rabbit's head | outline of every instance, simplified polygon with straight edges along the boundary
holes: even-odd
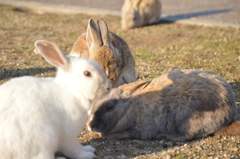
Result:
[[[48,41],[44,40],[37,40],[35,43],[35,52],[41,53],[45,60],[49,62],[49,63],[57,68],[57,74],[55,80],[58,84],[65,88],[65,90],[70,92],[78,99],[83,98],[89,100],[87,101],[92,101],[97,99],[103,96],[109,92],[111,88],[111,84],[105,74],[100,67],[96,62],[84,59],[77,56],[65,56],[57,46],[57,45]]]
[[[128,84],[123,85],[117,88],[112,89],[112,91],[101,99],[94,103],[87,123],[87,126],[89,130],[97,132],[101,132],[104,136],[108,134],[120,131],[125,130],[129,127],[131,127],[137,115],[134,111],[135,107],[132,100],[133,99],[135,100],[134,96],[142,91],[144,91],[150,82],[142,81],[138,81],[140,82],[136,82]]]
[[[87,32],[79,36],[75,42],[70,53],[71,54],[77,54],[84,58],[97,62],[106,74],[109,79],[114,87],[127,83],[131,82],[136,81],[135,74],[135,69],[134,71],[135,64],[134,60],[128,45],[123,39],[115,34],[109,30],[107,24],[102,20],[97,20],[97,24],[90,18],[87,28]]]
[[[90,115],[88,119],[87,126],[90,131],[101,132],[102,134],[116,132],[114,131],[119,131],[118,128],[122,129],[122,125],[124,125],[124,124],[120,122],[126,122],[125,119],[127,118],[123,117],[128,109],[129,105],[129,103],[128,99],[122,97],[123,90],[122,90],[118,88],[114,88],[110,93],[100,100],[99,99],[96,103],[95,102]],[[121,127],[117,126],[120,125]]]
[[[120,72],[119,71],[119,67],[117,67],[118,59],[120,59],[118,49],[116,49],[113,45],[111,40],[110,37],[107,25],[103,20],[98,20],[96,26],[95,22],[91,19],[90,18],[87,29],[86,41],[89,48],[89,59],[98,62],[101,68],[103,69],[107,76],[111,81],[112,82],[116,80]]]

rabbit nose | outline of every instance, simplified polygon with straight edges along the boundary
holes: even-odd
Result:
[[[107,89],[109,92],[112,88],[112,84],[110,82],[107,87]]]
[[[95,128],[96,128],[96,124],[91,123],[90,126],[92,130]]]

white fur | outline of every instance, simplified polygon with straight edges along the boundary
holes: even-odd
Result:
[[[55,78],[22,77],[13,79],[5,83],[0,86],[0,144],[0,158],[5,159],[54,159],[54,154],[58,151],[71,158],[78,159],[82,158],[87,159],[93,158],[95,149],[90,146],[82,146],[76,139],[85,123],[87,114],[91,107],[92,101],[97,99],[109,92],[110,86],[108,79],[97,63],[80,58],[76,56],[77,57],[66,58],[68,62],[65,70],[58,68],[57,75]],[[87,70],[93,74],[91,78],[87,77],[82,73]],[[43,40],[38,43],[50,44],[55,46],[55,44]]]

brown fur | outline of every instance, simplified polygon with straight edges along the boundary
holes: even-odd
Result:
[[[95,61],[97,61],[108,77],[111,81],[114,87],[120,86],[120,85],[136,81],[135,72],[135,63],[132,55],[128,45],[124,40],[115,34],[108,30],[107,25],[103,20],[98,20],[98,27],[91,18],[88,25],[87,34],[81,34],[74,44],[70,54],[78,54],[82,57]]]
[[[215,135],[224,136],[240,136],[240,121],[235,121],[233,122],[228,126],[219,131],[220,132],[215,133]]]
[[[111,82],[116,81],[116,79],[120,71],[121,71],[119,67],[116,67],[117,62],[116,61],[116,60],[113,55],[112,51],[104,46],[100,48],[99,47],[98,54],[96,56],[90,57],[90,59],[99,63],[101,63],[101,65],[100,65],[103,70],[105,70],[106,73]]]

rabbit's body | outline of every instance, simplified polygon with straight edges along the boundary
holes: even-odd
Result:
[[[87,33],[80,35],[74,44],[70,54],[78,54],[82,57],[90,60],[98,62],[99,64],[113,84],[113,88],[119,86],[123,84],[134,82],[136,81],[135,72],[135,63],[131,52],[127,43],[121,38],[115,34],[108,30],[107,24],[102,20],[98,20],[98,28],[92,19],[90,19],[88,25]]]
[[[10,80],[0,86],[0,95],[1,99],[0,104],[0,140],[1,144],[0,149],[1,158],[8,159],[25,159],[29,158],[40,159],[55,159],[54,154],[58,151],[69,157],[78,159],[83,158],[93,158],[95,149],[90,146],[82,146],[76,139],[80,133],[86,121],[87,113],[91,107],[91,103],[109,92],[110,86],[107,78],[97,63],[83,59],[79,57],[71,57],[65,58],[56,48],[54,44],[44,41],[40,41],[36,43],[36,48],[42,52],[47,61],[53,65],[58,67],[57,76],[53,78],[21,77]],[[62,60],[54,57],[61,56]],[[89,77],[87,73],[92,74]]]
[[[140,27],[145,25],[155,23],[159,21],[160,20],[162,7],[160,0],[125,0],[121,10],[121,20],[122,28],[124,29],[128,29],[136,27]]]
[[[236,120],[236,106],[233,93],[229,84],[222,78],[212,73],[202,71],[188,70],[178,70],[156,78],[150,82],[136,82],[124,85],[114,89],[106,96],[101,100],[98,101],[93,108],[88,123],[88,128],[93,131],[101,132],[104,137],[111,139],[124,139],[128,138],[137,139],[159,139],[166,138],[177,141],[185,141],[199,138],[203,138],[211,134],[240,135],[240,122]]]

